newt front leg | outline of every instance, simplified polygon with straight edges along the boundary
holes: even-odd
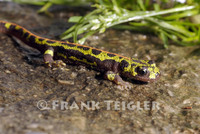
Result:
[[[119,88],[122,88],[129,89],[133,86],[128,82],[123,81],[119,74],[115,73],[112,71],[107,71],[104,76],[106,80],[107,78],[108,80],[113,82],[118,85],[122,87]]]

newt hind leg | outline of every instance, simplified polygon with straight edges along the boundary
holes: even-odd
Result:
[[[44,53],[44,58],[43,56],[45,64],[49,67],[53,68],[58,67],[64,67],[67,65],[61,60],[55,60],[55,62],[53,58],[54,54],[54,49],[51,47],[49,47]]]

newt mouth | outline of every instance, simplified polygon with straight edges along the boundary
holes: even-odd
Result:
[[[150,77],[138,76],[134,77],[134,79],[139,81],[146,82],[153,82],[159,79],[161,75],[161,73],[156,73],[156,78],[154,79],[148,78]]]

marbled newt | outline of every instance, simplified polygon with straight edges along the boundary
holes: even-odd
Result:
[[[160,76],[160,72],[155,63],[151,60],[140,60],[123,56],[113,53],[83,45],[67,42],[62,41],[58,41],[45,38],[38,36],[32,33],[26,29],[16,24],[4,21],[0,21],[0,33],[7,34],[16,37],[22,41],[26,44],[38,50],[44,54],[44,61],[48,66],[57,65],[65,65],[65,63],[69,63],[82,64],[88,67],[90,67],[104,73],[105,78],[113,82],[126,88],[131,86],[128,82],[123,81],[121,77],[129,78],[145,82],[149,82],[157,80]]]

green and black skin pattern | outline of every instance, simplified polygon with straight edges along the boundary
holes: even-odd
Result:
[[[126,87],[130,87],[129,83],[122,80],[121,76],[128,78],[137,80],[145,82],[150,82],[154,81],[158,79],[160,75],[160,71],[152,60],[140,60],[123,56],[113,53],[94,48],[87,46],[82,45],[68,42],[52,40],[38,36],[32,33],[26,29],[16,24],[4,21],[0,21],[0,33],[8,34],[17,38],[24,42],[26,44],[38,50],[44,54],[44,61],[48,66],[57,65],[65,65],[65,63],[81,64],[101,72],[105,74],[105,78],[119,85]]]

